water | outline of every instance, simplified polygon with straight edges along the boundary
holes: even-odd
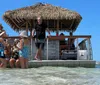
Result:
[[[99,65],[95,68],[84,68],[80,67],[76,68],[58,67],[41,67],[37,68],[21,69],[9,69],[11,68],[4,69],[0,69],[0,85],[100,85],[100,67]]]

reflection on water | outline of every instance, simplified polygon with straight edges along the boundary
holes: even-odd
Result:
[[[21,69],[0,69],[0,85],[100,85],[100,68],[84,68],[78,67],[80,68],[75,68],[59,67],[40,67],[38,68]]]

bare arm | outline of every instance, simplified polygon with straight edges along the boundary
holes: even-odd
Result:
[[[2,38],[2,43],[4,46],[8,46],[7,45]]]
[[[35,31],[35,29],[33,29],[32,34],[33,38],[34,37]]]
[[[3,30],[1,34],[0,32],[0,37],[1,37],[5,34],[7,33],[4,31]]]
[[[20,51],[23,47],[23,40],[21,39],[19,43],[19,46],[17,46]]]

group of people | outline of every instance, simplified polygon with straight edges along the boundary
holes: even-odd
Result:
[[[0,67],[5,68],[6,68],[8,64],[8,62],[11,68],[17,67],[18,69],[19,67],[24,68],[28,68],[28,64],[29,48],[29,39],[26,31],[22,31],[20,34],[20,38],[19,39],[15,39],[12,45],[9,42],[9,38],[6,37],[9,37],[8,36],[3,28],[2,24],[0,24]],[[49,35],[49,37],[51,36],[50,33],[49,29],[48,29],[46,24],[42,21],[42,17],[40,16],[37,17],[37,22],[34,29],[33,28],[32,35],[35,39],[35,43],[37,50],[35,57],[33,56],[36,60],[42,60],[42,51],[44,48],[45,42],[46,36],[45,38],[46,34],[45,34],[46,32],[44,31],[47,31]],[[73,50],[75,49],[74,40],[75,39],[68,39],[68,46],[66,45],[67,50]],[[60,43],[60,45],[65,44],[65,40],[61,40]],[[64,36],[61,32],[61,35],[59,36]],[[6,38],[4,38],[5,36]]]
[[[22,31],[20,34],[20,38],[18,39],[14,39],[14,42],[12,46],[9,42],[9,38],[5,38],[3,37],[8,37],[6,33],[3,29],[3,27],[0,23],[0,67],[4,68],[8,67],[7,66],[9,62],[10,67],[13,68],[15,67],[20,68],[20,67],[23,68],[28,68],[28,59],[29,53],[28,55],[29,51],[29,40],[27,34],[27,32],[26,31]],[[45,39],[45,33],[46,29],[50,37],[50,32],[48,28],[47,29],[47,25],[42,21],[42,19],[40,15],[38,18],[37,16],[37,22],[34,29],[32,33],[32,36],[35,37],[35,44],[37,48],[37,50],[36,54],[34,58],[37,60],[41,60],[42,53],[42,49],[44,49]]]
[[[2,68],[6,68],[9,62],[10,67],[13,68],[15,67],[20,68],[20,67],[23,68],[28,68],[28,43],[29,41],[27,37],[29,36],[26,36],[26,32],[24,31],[23,30],[20,34],[20,39],[14,39],[14,40],[13,44],[9,43],[10,39],[9,41],[9,37],[8,39],[6,33],[6,32],[2,30],[2,25],[0,25],[0,29],[1,33],[0,34],[2,33],[2,35],[0,37],[0,67]],[[6,38],[4,38],[5,36]]]

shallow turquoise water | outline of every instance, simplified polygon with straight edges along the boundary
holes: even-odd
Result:
[[[84,68],[80,67],[76,68],[58,67],[41,67],[37,68],[21,69],[7,69],[9,68],[5,69],[0,69],[0,85],[100,85],[100,70],[99,66],[99,65],[95,67],[97,68]]]

